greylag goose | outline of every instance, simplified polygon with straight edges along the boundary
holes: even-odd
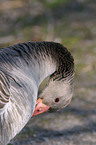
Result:
[[[56,109],[60,109],[63,108],[69,104],[71,100],[73,91],[74,69],[74,62],[73,58],[70,53],[65,47],[58,43],[50,42],[28,42],[26,43],[21,43],[5,48],[1,48],[0,51],[0,145],[7,145],[10,141],[10,140],[16,136],[26,124],[32,116],[33,116],[37,115],[46,111],[50,108]],[[44,79],[46,79],[47,76],[49,80],[38,97],[38,90],[39,86]]]

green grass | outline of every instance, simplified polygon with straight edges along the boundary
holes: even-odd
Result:
[[[48,0],[44,1],[46,0],[41,0],[42,3],[43,1],[44,6],[47,8],[51,8],[52,9],[57,7],[63,4],[66,4],[72,1],[73,0]]]

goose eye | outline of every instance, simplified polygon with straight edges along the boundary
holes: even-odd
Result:
[[[55,99],[55,103],[58,103],[60,100],[60,98],[58,97],[56,98]]]

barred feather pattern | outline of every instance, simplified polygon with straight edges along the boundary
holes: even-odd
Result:
[[[8,79],[2,71],[0,71],[0,108],[2,108],[5,104],[9,102],[10,93],[9,90],[9,80]]]

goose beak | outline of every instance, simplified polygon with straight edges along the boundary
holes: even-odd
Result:
[[[42,113],[46,112],[50,107],[42,103],[43,100],[39,98],[36,103],[36,106],[34,112],[32,116],[33,117]]]

